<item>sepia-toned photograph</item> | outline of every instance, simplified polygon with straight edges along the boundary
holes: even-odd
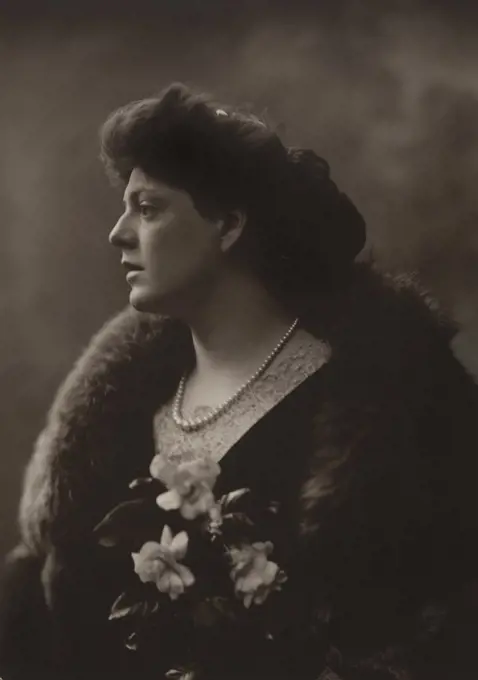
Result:
[[[0,260],[0,680],[478,680],[478,7],[462,1],[380,0],[103,0],[78,2],[6,0],[0,6],[0,206],[2,237]]]

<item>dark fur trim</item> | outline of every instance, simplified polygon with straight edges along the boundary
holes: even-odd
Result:
[[[169,395],[182,367],[175,359],[183,346],[182,363],[188,351],[184,344],[187,333],[171,320],[151,315],[141,314],[128,307],[104,326],[92,340],[60,388],[48,415],[46,426],[39,437],[25,475],[24,491],[20,507],[20,522],[23,540],[35,552],[42,552],[58,538],[70,532],[69,517],[79,531],[87,519],[89,500],[94,501],[95,479],[99,489],[109,475],[115,487],[126,463],[135,455],[124,450],[127,443],[140,450],[142,436],[136,447],[128,432],[128,422],[136,433],[146,421],[146,414]],[[105,496],[102,508],[109,501]],[[79,509],[83,519],[76,517]]]

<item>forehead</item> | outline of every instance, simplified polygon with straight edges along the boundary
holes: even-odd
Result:
[[[136,195],[142,192],[154,192],[155,194],[159,194],[170,197],[180,192],[169,186],[163,182],[148,175],[145,172],[138,168],[134,168],[131,174],[124,194],[125,198],[129,196]]]

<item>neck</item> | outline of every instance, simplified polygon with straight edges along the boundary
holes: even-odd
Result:
[[[266,290],[260,283],[250,278],[236,276],[218,286],[204,304],[198,306],[187,321],[191,330],[196,358],[195,374],[199,375],[218,373],[239,378],[252,374],[286,332],[294,320]]]

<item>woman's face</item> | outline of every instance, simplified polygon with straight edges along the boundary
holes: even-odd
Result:
[[[185,305],[195,304],[217,277],[222,259],[221,241],[219,222],[203,218],[197,211],[189,194],[175,189],[147,175],[137,167],[131,174],[124,196],[125,209],[109,236],[110,243],[122,250],[122,263],[127,271],[126,279],[130,287],[130,304],[140,311],[172,313]]]

